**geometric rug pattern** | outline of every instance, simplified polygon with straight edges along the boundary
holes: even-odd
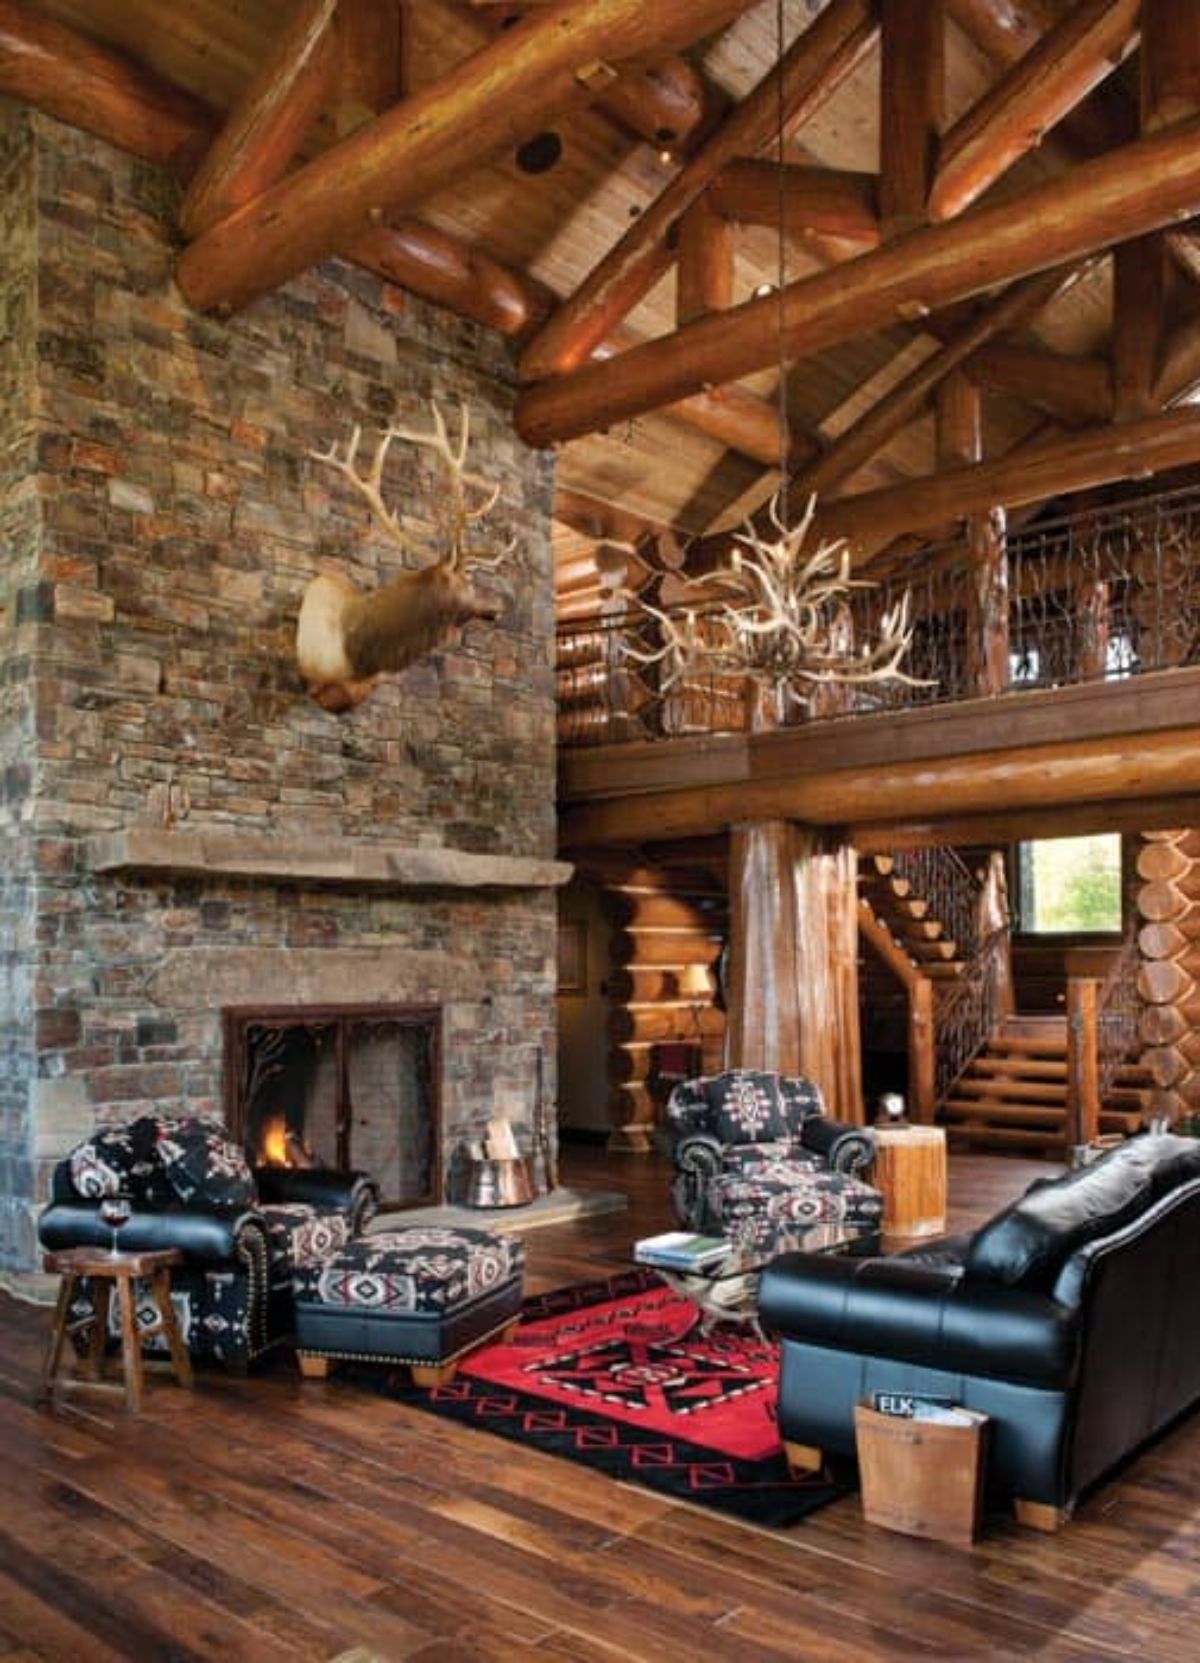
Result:
[[[356,1366],[349,1377],[412,1406],[539,1450],[599,1469],[613,1477],[767,1526],[786,1527],[852,1488],[827,1473],[792,1477],[787,1470],[775,1418],[777,1351],[740,1324],[719,1324],[708,1337],[700,1335],[697,1310],[650,1271],[638,1269],[601,1281],[568,1287],[525,1300],[520,1327],[510,1342],[483,1347],[462,1362],[453,1382],[429,1391],[413,1387],[407,1370]]]

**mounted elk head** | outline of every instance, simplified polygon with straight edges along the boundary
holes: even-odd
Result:
[[[339,574],[321,574],[307,586],[299,614],[296,642],[297,663],[313,698],[326,710],[339,714],[362,702],[382,673],[397,672],[454,636],[471,619],[496,619],[501,606],[476,592],[464,567],[493,568],[512,552],[513,542],[489,559],[467,546],[468,529],[494,508],[500,487],[488,488],[465,471],[470,428],[468,408],[463,403],[458,444],[452,446],[441,410],[433,403],[433,430],[420,432],[389,424],[364,472],[356,467],[362,431],[356,425],[345,447],[308,453],[343,474],[366,500],[375,519],[393,543],[427,557],[427,565],[401,572],[376,591],[364,593]],[[445,462],[448,488],[434,515],[440,549],[422,543],[401,529],[398,512],[387,508],[382,495],[383,471],[390,447],[396,439],[432,449]],[[483,493],[472,505],[469,492]]]

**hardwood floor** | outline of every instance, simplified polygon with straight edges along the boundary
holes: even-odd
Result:
[[[329,1381],[302,1384],[286,1359],[245,1381],[204,1372],[191,1396],[152,1380],[141,1417],[79,1398],[53,1411],[32,1407],[33,1388],[50,1311],[0,1295],[0,1659],[19,1660],[331,1660],[604,1659],[705,1660],[914,1658],[1192,1659],[1197,1647],[1190,1625],[1200,1566],[1200,1415],[1183,1422],[1084,1503],[1068,1529],[1048,1539],[994,1516],[973,1550],[943,1547],[866,1526],[851,1496],[784,1533],[749,1528]],[[625,1267],[629,1241],[668,1223],[662,1162],[579,1150],[564,1161],[564,1182],[627,1189],[630,1210],[529,1232],[530,1291]],[[1038,1163],[978,1156],[951,1160],[951,1228],[969,1227],[1043,1169]]]

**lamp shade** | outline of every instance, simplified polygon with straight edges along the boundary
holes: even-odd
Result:
[[[708,999],[712,992],[710,973],[706,965],[699,964],[688,964],[679,972],[678,987],[680,996],[689,1000],[699,1001]]]

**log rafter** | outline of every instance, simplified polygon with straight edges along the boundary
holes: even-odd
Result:
[[[790,284],[781,294],[749,300],[716,318],[702,318],[622,356],[620,363],[592,366],[527,389],[517,403],[517,427],[529,442],[540,445],[571,438],[773,364],[782,348],[799,359],[903,318],[916,316],[1170,223],[1200,209],[1200,119],[1194,118],[1078,167],[1066,176],[1046,181],[1003,203],[975,209],[946,224],[919,229],[831,271]]]
[[[199,309],[234,310],[320,261],[391,212],[407,211],[502,149],[529,137],[553,114],[594,98],[597,63],[619,63],[657,49],[682,45],[733,20],[751,0],[657,0],[653,8],[630,0],[564,0],[527,17],[459,64],[443,78],[380,115],[207,230],[182,253],[175,275],[186,298]]]

